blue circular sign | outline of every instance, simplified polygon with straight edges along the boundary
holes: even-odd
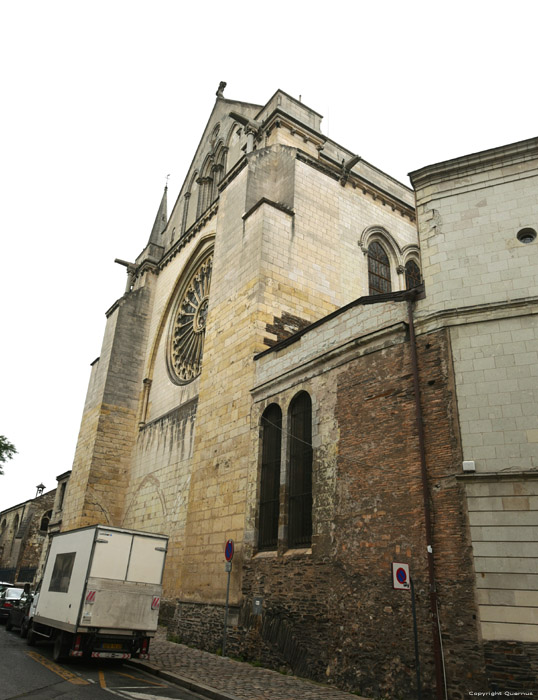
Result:
[[[225,549],[225,557],[226,561],[231,562],[233,558],[234,552],[234,541],[230,539],[226,542]]]
[[[404,584],[407,580],[407,574],[405,570],[405,569],[401,568],[401,567],[397,569],[396,573],[396,577],[398,581],[400,584]]]

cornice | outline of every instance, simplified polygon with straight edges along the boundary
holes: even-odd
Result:
[[[538,158],[538,137],[530,139],[448,160],[433,164],[409,173],[409,177],[415,190],[420,189],[428,185],[474,173],[493,169],[500,166],[512,165],[532,159]]]
[[[509,316],[525,316],[538,314],[538,296],[513,300],[439,310],[422,315],[419,307],[415,315],[415,324],[417,332],[421,334],[431,332],[440,328],[497,320]]]
[[[258,202],[251,207],[242,217],[245,222],[258,208],[264,204],[268,205],[291,216],[295,216],[295,212],[281,204],[280,204],[262,196]]]
[[[389,205],[393,211],[398,211],[402,217],[407,217],[413,224],[416,220],[415,209],[382,188],[374,185],[364,178],[350,171],[347,175],[345,186],[350,185],[354,189],[361,189],[363,194],[371,196],[374,201],[378,201],[384,206]],[[324,158],[325,162],[318,161],[303,151],[298,150],[297,155],[297,159],[325,174],[337,181],[341,181],[342,173],[342,166],[331,158],[321,153],[319,158]]]
[[[218,200],[216,200],[176,242],[162,258],[158,265],[158,271],[164,269],[175,257],[218,212]]]
[[[114,311],[119,307],[120,303],[120,302],[123,297],[121,297],[115,301],[109,308],[105,313],[106,318],[109,318]],[[93,365],[100,358],[98,358],[91,364]]]
[[[264,135],[269,136],[275,128],[285,128],[289,131],[291,135],[299,135],[305,143],[312,142],[320,151],[328,139],[311,127],[305,124],[296,118],[277,107],[266,119],[256,141],[261,142]]]
[[[271,353],[276,352],[296,342],[304,335],[344,313],[356,306],[361,306],[370,305],[392,301],[393,302],[402,302],[415,299],[420,298],[424,291],[423,284],[411,290],[405,290],[383,294],[369,295],[360,297],[314,322],[285,339],[254,355],[254,361],[262,357]]]
[[[266,105],[262,106],[256,116],[257,119],[261,114],[265,108],[275,97],[278,93],[282,94],[302,108],[303,108],[314,114],[322,119],[324,117],[320,113],[307,106],[303,103],[287,93],[281,89],[277,89],[275,92],[267,102]]]
[[[290,368],[253,387],[250,392],[254,400],[266,399],[268,395],[279,393],[284,387],[288,388],[294,384],[335,369],[350,362],[357,357],[369,354],[405,341],[408,333],[408,325],[401,320],[391,325],[369,331],[363,334],[352,338],[337,346],[333,347],[302,361]]]
[[[457,474],[456,479],[464,483],[467,482],[472,483],[505,481],[522,480],[533,480],[538,479],[538,469],[526,471],[520,470],[496,472],[472,473]]]

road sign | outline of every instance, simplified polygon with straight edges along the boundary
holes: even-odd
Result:
[[[392,570],[393,588],[403,590],[410,590],[410,578],[409,565],[405,563],[392,562]]]
[[[234,542],[232,539],[228,539],[226,543],[225,548],[225,558],[227,562],[231,562],[233,558],[234,554]]]

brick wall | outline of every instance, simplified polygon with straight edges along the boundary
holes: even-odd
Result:
[[[320,373],[290,390],[306,389],[314,399],[314,535],[311,550],[271,552],[244,554],[243,605],[235,651],[251,658],[262,658],[275,667],[288,666],[295,672],[370,696],[415,697],[415,668],[410,594],[392,589],[390,570],[391,561],[409,562],[415,583],[424,697],[432,697],[434,674],[422,487],[409,344],[402,335],[402,342],[358,357],[328,372]],[[461,461],[449,341],[445,330],[418,338],[422,400],[434,527],[439,605],[448,686],[451,699],[464,698],[467,692],[487,688],[478,626],[471,547],[463,489],[455,477]],[[263,615],[259,619],[250,614],[253,596],[263,597]],[[290,400],[286,390],[270,397],[284,408]],[[290,368],[295,359],[287,349]]]
[[[390,590],[389,565],[391,560],[409,562],[416,586],[420,646],[426,687],[432,687],[432,639],[429,610],[425,531],[414,402],[408,344],[403,344],[353,364],[339,378],[340,475],[337,494],[336,534],[339,560],[357,580],[364,580],[367,594],[358,634],[359,646],[353,645],[354,662],[362,664],[366,661],[373,678],[393,675],[394,690],[413,681],[409,673],[413,666],[409,602],[404,593]],[[466,520],[464,495],[454,476],[461,465],[448,338],[445,332],[419,337],[418,345],[421,392],[434,533],[440,615],[448,685],[454,695],[484,688],[483,663],[479,645],[471,549]],[[360,649],[361,642],[369,651],[365,659]]]

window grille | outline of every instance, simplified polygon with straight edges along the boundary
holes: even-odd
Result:
[[[405,267],[406,289],[411,289],[421,284],[421,277],[420,270],[418,266],[413,260],[409,260],[406,264]]]
[[[382,245],[375,241],[368,246],[369,295],[389,293],[391,291],[390,266],[388,257]]]
[[[312,526],[312,409],[310,396],[305,392],[301,392],[294,399],[290,407],[290,452],[289,475],[289,504],[288,543],[289,547],[307,547],[311,545]]]
[[[262,417],[261,423],[262,435],[262,455],[259,516],[259,530],[258,549],[263,550],[276,549],[278,541],[278,532],[280,484],[282,418],[281,410],[278,405],[274,404],[267,408]]]

